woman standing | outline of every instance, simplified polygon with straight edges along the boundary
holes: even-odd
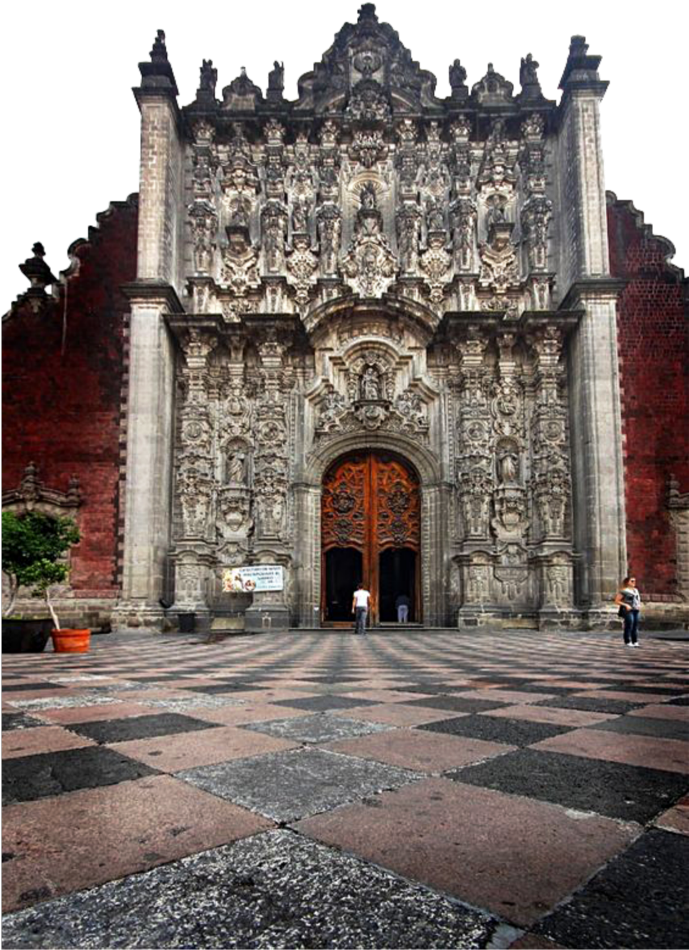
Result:
[[[641,601],[639,592],[636,586],[636,580],[634,576],[629,576],[624,579],[615,599],[615,603],[620,606],[620,614],[624,622],[624,641],[626,646],[638,647],[638,631]]]

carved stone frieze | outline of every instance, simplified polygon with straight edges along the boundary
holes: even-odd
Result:
[[[228,242],[221,250],[222,261],[221,282],[237,297],[243,297],[252,290],[257,289],[261,284],[258,271],[258,253],[250,244],[248,230],[244,227],[228,227],[227,232]]]
[[[360,206],[357,216],[354,236],[350,251],[342,262],[342,271],[349,286],[363,297],[371,297],[380,296],[392,284],[397,268],[397,263],[387,238],[384,233],[382,216],[377,207],[376,189],[371,182],[367,182],[362,189],[360,195]]]
[[[294,288],[296,302],[300,307],[304,307],[308,304],[309,298],[316,282],[318,267],[318,259],[311,249],[309,237],[305,234],[294,235],[293,242],[293,247],[287,258],[287,282]]]

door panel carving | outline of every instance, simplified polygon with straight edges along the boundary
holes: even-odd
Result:
[[[350,548],[361,552],[363,577],[373,596],[373,616],[377,619],[380,560],[381,552],[405,548],[418,553],[420,549],[420,500],[418,478],[403,461],[388,453],[359,453],[337,463],[329,470],[324,479],[322,501],[322,548],[324,563],[327,552],[335,548]],[[327,597],[324,584],[323,595],[324,616],[328,614]]]

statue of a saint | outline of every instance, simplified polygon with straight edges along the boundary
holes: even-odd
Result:
[[[227,481],[232,484],[244,484],[246,475],[246,457],[244,453],[240,451],[234,453],[228,462],[227,469]]]
[[[380,397],[380,386],[378,374],[376,370],[373,366],[368,366],[364,372],[362,378],[362,395],[365,400],[378,400]]]
[[[282,93],[284,89],[284,63],[280,63],[275,60],[273,69],[269,72],[268,81],[268,89],[269,91]]]

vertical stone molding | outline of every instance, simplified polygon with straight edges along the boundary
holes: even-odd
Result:
[[[125,492],[125,533],[122,598],[118,610],[118,622],[126,626],[130,620],[153,623],[163,615],[159,600],[166,594],[167,561],[170,545],[170,525],[175,367],[174,347],[164,320],[164,315],[174,301],[151,293],[137,297],[137,285],[131,285],[130,353],[127,446],[127,474]]]
[[[615,591],[626,568],[625,509],[622,448],[623,440],[617,358],[616,298],[618,288],[615,282],[608,281],[608,290],[580,287],[573,303],[585,312],[570,340],[571,430],[575,523],[575,548],[582,555],[578,592],[581,603],[596,611],[604,607],[610,610]]]

